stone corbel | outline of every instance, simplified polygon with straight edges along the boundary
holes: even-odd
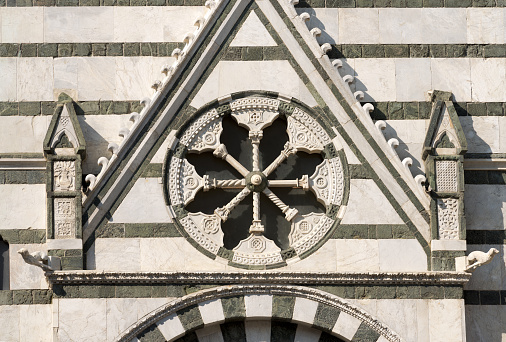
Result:
[[[495,256],[499,251],[495,248],[490,248],[488,252],[476,251],[471,252],[468,256],[456,257],[456,271],[460,272],[464,272],[473,273],[477,268],[487,264],[491,262]]]

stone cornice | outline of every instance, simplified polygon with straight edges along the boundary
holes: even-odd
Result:
[[[463,285],[470,280],[471,274],[454,272],[424,272],[402,273],[322,273],[296,272],[185,272],[107,272],[85,271],[58,271],[45,274],[51,284],[69,284],[73,285],[86,284],[170,284],[178,283],[217,284],[270,284],[313,285],[357,285],[361,284],[374,285],[409,284],[418,285]]]

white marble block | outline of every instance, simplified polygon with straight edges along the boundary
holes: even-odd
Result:
[[[352,179],[350,182],[350,196],[348,205],[341,224],[403,224],[402,220],[384,195],[372,179]]]
[[[46,229],[46,184],[4,184],[0,186],[0,229]]]
[[[107,337],[107,321],[105,318],[107,313],[106,306],[106,300],[98,298],[96,299],[59,299],[59,326],[57,335],[58,341],[70,341],[74,342],[83,341],[100,341]]]
[[[249,318],[257,318],[255,319],[262,318],[269,319],[272,315],[272,295],[246,295],[244,298],[245,302],[246,316]]]
[[[237,33],[230,46],[278,46],[258,17],[255,12],[251,12]]]
[[[139,178],[129,192],[111,218],[110,222],[115,223],[165,223],[172,222],[166,207],[163,196],[163,187],[161,178]]]
[[[302,101],[309,106],[316,106],[316,102],[289,62],[285,61],[220,61],[192,101],[191,105],[196,108],[219,97],[243,90],[261,89],[269,91],[276,91],[296,98]]]
[[[42,7],[6,7],[1,9],[0,13],[1,15],[1,43],[25,43],[42,42],[44,29],[43,22],[43,14]]]

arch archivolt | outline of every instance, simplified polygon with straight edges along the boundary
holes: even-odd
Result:
[[[320,290],[299,286],[263,285],[229,285],[204,290],[182,297],[155,310],[131,326],[118,337],[117,341],[125,342],[135,340],[142,333],[147,330],[158,329],[167,341],[172,341],[188,333],[201,328],[234,320],[273,320],[280,319],[330,332],[334,335],[347,341],[351,341],[356,334],[369,333],[376,336],[376,341],[403,341],[401,337],[387,326],[363,310],[351,304],[336,296]]]

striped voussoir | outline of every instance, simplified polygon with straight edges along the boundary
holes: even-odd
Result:
[[[129,328],[119,337],[118,341],[200,341],[212,339],[218,341],[256,341],[260,340],[275,341],[334,341],[338,342],[349,341],[402,341],[398,335],[385,325],[362,310],[336,296],[319,290],[298,286],[260,285],[231,285],[201,291],[174,301],[154,311]]]

